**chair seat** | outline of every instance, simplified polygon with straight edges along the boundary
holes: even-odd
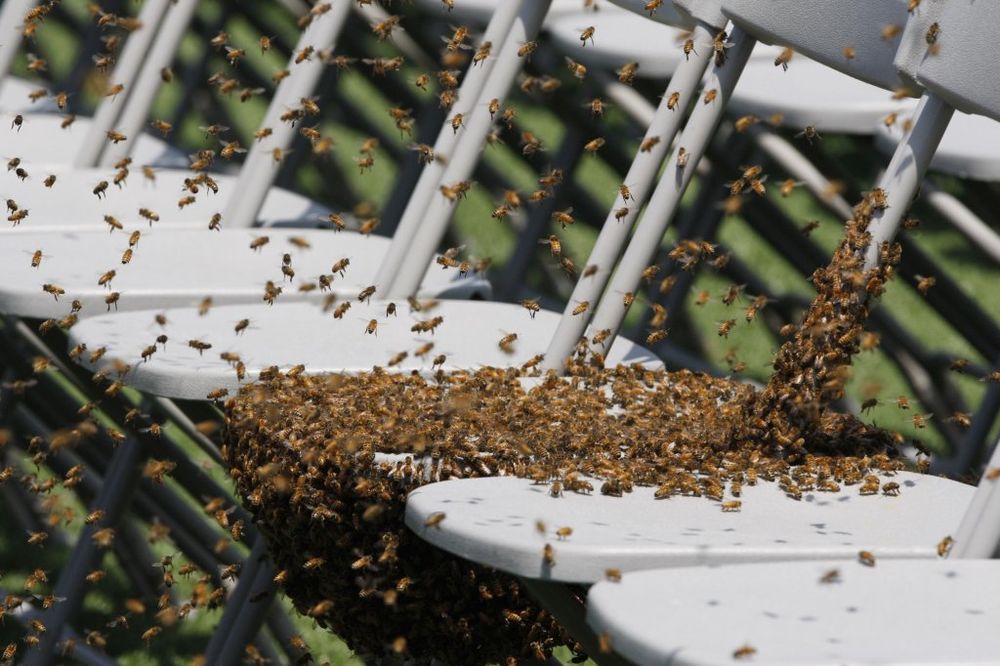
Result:
[[[18,156],[25,162],[37,165],[60,164],[71,164],[85,138],[91,123],[91,118],[79,117],[66,130],[61,127],[64,116],[56,113],[39,113],[25,114],[23,124],[19,132],[11,129],[14,113],[1,113],[0,118],[0,127],[4,132],[2,155],[6,160]],[[190,163],[185,153],[156,137],[144,133],[135,138],[129,137],[129,141],[136,141],[132,154],[134,166],[148,165],[183,168]]]
[[[457,22],[465,22],[486,25],[499,4],[494,0],[457,0],[452,10],[448,11],[442,0],[416,0],[416,5],[425,11],[431,12],[435,15]],[[558,15],[571,12],[577,12],[585,8],[584,0],[553,0],[546,17],[551,18]]]
[[[557,47],[572,58],[589,66],[611,70],[633,61],[639,64],[636,75],[644,78],[663,79],[669,78],[684,58],[682,46],[686,38],[685,30],[638,16],[632,12],[605,5],[600,12],[564,14],[546,23],[546,29]],[[772,61],[781,49],[759,43],[752,53],[751,60]],[[581,47],[580,32],[589,25],[595,27],[594,42]]]
[[[247,368],[245,382],[256,380],[259,370],[274,365],[287,369],[301,363],[308,373],[363,372],[386,364],[395,355],[406,350],[410,354],[396,369],[433,374],[432,358],[445,353],[444,371],[492,366],[505,367],[518,366],[545,350],[561,315],[543,310],[532,319],[520,305],[478,301],[441,301],[430,311],[412,312],[405,299],[397,303],[397,315],[387,316],[387,302],[374,300],[364,304],[352,298],[350,308],[339,320],[313,303],[275,305],[243,305],[214,307],[202,317],[194,308],[164,311],[168,323],[164,329],[155,323],[153,310],[122,313],[86,318],[69,331],[70,346],[84,342],[91,351],[105,345],[108,349],[100,365],[116,357],[134,364],[126,383],[145,392],[175,398],[204,399],[209,392],[222,387],[234,392],[240,384],[231,364],[220,359],[219,352],[237,352]],[[608,364],[641,363],[653,368],[663,368],[654,354],[619,337],[607,358]],[[169,342],[147,362],[140,362],[140,352],[161,333],[169,335]],[[413,333],[410,328],[418,321],[440,316],[444,320],[434,333]],[[520,335],[509,355],[499,349],[498,340],[510,332]],[[186,343],[193,338],[213,345],[202,354]],[[433,351],[420,358],[413,353],[425,342],[434,342]],[[251,320],[247,331],[236,336],[233,326],[243,318]],[[371,319],[378,320],[377,334],[366,334],[366,327]],[[87,363],[86,353],[80,360]]]
[[[54,101],[49,97],[32,102],[29,97],[30,93],[41,88],[47,88],[47,83],[39,81],[32,81],[12,76],[7,76],[0,79],[0,111],[15,113],[57,113],[58,108]]]
[[[0,184],[6,197],[13,198],[21,208],[30,212],[18,226],[20,230],[65,230],[91,226],[109,229],[103,217],[110,214],[124,224],[146,223],[137,213],[140,208],[148,208],[160,216],[159,224],[188,223],[207,228],[210,217],[224,208],[227,198],[235,193],[236,176],[212,174],[219,187],[219,194],[212,194],[203,188],[193,203],[181,209],[177,203],[187,192],[183,190],[183,180],[195,176],[188,170],[157,170],[155,181],[149,181],[138,166],[133,167],[125,185],[119,188],[112,183],[100,199],[92,192],[100,181],[113,182],[115,169],[79,169],[64,165],[23,164],[30,178],[19,182],[15,172],[0,168]],[[316,226],[329,210],[305,197],[280,188],[270,188],[257,221],[265,226],[296,221],[300,225]],[[58,177],[52,188],[45,187],[43,180],[52,173]]]
[[[984,181],[1000,181],[1000,122],[978,115],[955,112],[930,163],[930,169],[961,177]],[[901,121],[889,128],[879,123],[876,134],[876,146],[885,153],[892,154],[901,138],[903,130]]]
[[[302,300],[321,302],[328,296],[316,286],[319,274],[329,275],[332,264],[343,257],[351,261],[344,278],[335,275],[330,289],[341,298],[352,298],[371,283],[391,241],[385,237],[365,236],[349,231],[270,229],[264,230],[233,229],[215,232],[202,228],[145,228],[135,225],[143,233],[128,265],[120,264],[123,251],[127,248],[130,229],[110,233],[101,229],[6,234],[0,250],[0,311],[19,316],[41,319],[64,316],[71,300],[78,299],[84,306],[79,316],[102,314],[107,310],[105,299],[112,290],[120,293],[117,310],[194,307],[209,295],[215,305],[261,302],[267,279],[285,286],[280,302]],[[491,289],[487,280],[471,274],[461,277],[457,269],[445,270],[433,263],[421,287],[424,295],[450,298],[489,297]],[[295,277],[287,282],[281,270],[283,253],[290,253]],[[40,290],[43,283],[55,284],[66,290],[58,301]],[[117,273],[108,287],[98,285],[97,278],[112,268]],[[249,247],[252,241],[266,234],[270,241],[256,252]],[[33,253],[40,248],[44,255],[40,267],[30,266]],[[304,250],[292,244],[291,239],[306,240],[312,246]],[[310,283],[315,289],[306,293],[298,287]]]
[[[853,562],[825,561],[651,570],[624,575],[620,583],[602,582],[590,589],[587,606],[588,622],[597,634],[609,634],[615,652],[639,664],[672,664],[688,666],[732,663],[821,665],[864,664],[896,665],[931,664],[996,664],[1000,649],[1000,560],[892,561],[877,559],[874,568]],[[839,582],[823,583],[819,579],[832,570],[839,571]],[[756,651],[738,659],[736,650],[748,647]]]
[[[891,112],[896,112],[902,117],[916,109],[916,100],[892,100],[891,93],[796,54],[786,71],[765,60],[752,60],[746,67],[734,91],[730,105],[731,114],[739,116],[752,114],[764,119],[776,113],[784,114],[783,125],[800,129],[808,125],[814,125],[820,133],[829,132],[870,135],[878,124]]]
[[[653,488],[637,488],[621,497],[599,495],[600,481],[592,481],[596,493],[587,495],[566,492],[559,498],[550,497],[549,487],[518,478],[490,478],[440,482],[417,489],[408,497],[406,522],[418,535],[450,553],[521,576],[566,582],[592,583],[604,579],[607,568],[632,571],[662,567],[804,559],[853,558],[860,549],[875,550],[885,558],[934,557],[936,543],[957,524],[969,504],[974,488],[931,476],[900,472],[894,479],[902,486],[899,497],[862,496],[851,486],[838,493],[805,493],[801,502],[788,498],[775,482],[743,487],[740,512],[722,512],[719,503],[700,497],[681,496],[656,501]],[[433,529],[424,528],[426,518],[436,512],[446,512],[446,519]],[[546,566],[541,555],[545,542],[555,549],[555,566]],[[560,527],[572,527],[571,537],[559,541],[553,532]],[[543,521],[550,531],[544,537],[536,531],[536,520]]]

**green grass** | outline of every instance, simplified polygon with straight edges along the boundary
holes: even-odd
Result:
[[[399,169],[389,148],[405,149],[413,140],[399,135],[385,109],[398,104],[377,90],[360,64],[336,77],[334,90],[324,91],[322,104],[335,106],[338,98],[353,99],[359,108],[373,110],[368,119],[393,143],[376,151],[373,170],[363,175],[356,166],[357,148],[367,136],[341,121],[325,118],[320,129],[337,143],[331,158],[343,173],[344,183],[329,182],[308,166],[298,171],[297,190],[325,201],[336,188],[347,188],[378,209],[386,202]],[[130,593],[126,577],[112,556],[103,560],[108,576],[90,589],[78,629],[106,631],[109,651],[125,665],[187,663],[202,650],[221,612],[203,610],[168,628],[147,646],[138,637],[154,621],[153,610],[130,619],[130,630],[108,629],[105,624],[121,612]],[[728,308],[720,300],[730,281],[711,271],[700,271],[684,308],[706,357],[722,368],[730,352],[746,364],[745,376],[766,382],[778,342],[761,321],[744,322],[743,313],[750,296]],[[977,257],[962,237],[935,216],[917,208],[924,222],[912,237],[993,319],[1000,319],[1000,268]],[[895,396],[909,393],[901,375],[883,352],[863,352],[854,365],[848,393],[858,402],[875,392],[883,400],[865,419],[941,447],[941,439],[930,430],[915,431],[907,413],[894,407]],[[454,229],[473,257],[493,256],[495,266],[501,266],[515,248],[516,235],[510,226],[489,217],[500,196],[477,184],[455,210]],[[995,360],[982,358],[907,285],[898,280],[890,286],[881,306],[905,324],[923,344],[950,357],[966,357],[987,366]],[[773,291],[811,297],[812,286],[737,216],[723,221],[717,237],[745,263],[755,268]],[[8,513],[0,510],[0,582],[7,592],[20,595],[25,578],[37,567],[48,571],[51,581],[32,590],[40,594],[49,592],[67,549],[50,545],[42,549],[29,547]],[[840,236],[843,225],[802,189],[785,199],[773,193],[780,179],[776,173],[770,179],[771,200],[800,225],[815,219],[821,223],[812,236],[829,254]],[[825,134],[821,149],[847,167],[860,183],[872,183],[877,162],[870,142]],[[557,112],[518,92],[514,97],[520,123],[543,140],[550,155],[557,149],[565,128]],[[267,80],[285,64],[275,52],[261,54],[253,27],[236,13],[225,26],[234,44],[248,51],[239,71],[255,71]],[[69,70],[79,56],[75,31],[51,21],[39,33],[36,50],[49,60],[50,71],[59,76]],[[621,177],[600,157],[583,158],[571,176],[606,209],[611,206]],[[523,194],[535,189],[540,161],[532,169],[517,155],[518,145],[498,145],[485,149],[483,160],[508,177]],[[306,618],[296,617],[296,625],[318,663],[354,663],[344,643]],[[226,98],[213,93],[212,100],[236,118],[235,134],[248,146],[266,110],[266,95],[241,104],[235,94]],[[582,267],[598,233],[592,226],[577,224],[564,231],[554,228],[577,265]],[[173,137],[187,149],[217,147],[197,128],[210,121],[193,105]],[[53,513],[69,508],[76,516],[64,526],[70,535],[79,531],[85,510],[70,493],[58,487],[44,498]],[[170,426],[167,431],[210,476],[232,492],[232,483],[223,469],[207,460],[194,443]],[[225,68],[221,55],[191,35],[182,44],[180,60],[186,64],[208,58],[210,73]],[[272,3],[260,3],[261,18],[276,34],[293,43],[298,31],[289,15]],[[151,115],[162,118],[179,102],[180,87],[163,86]],[[84,110],[95,108],[104,86],[99,77],[90,77],[82,101]],[[958,386],[965,399],[974,405],[985,388],[982,383],[965,377]],[[15,621],[0,623],[0,646],[20,635]],[[65,0],[64,6],[73,16],[86,16],[87,0]],[[219,15],[221,4],[203,1],[198,10],[208,21]],[[50,476],[45,467],[36,470],[30,460],[7,453],[43,481]],[[715,334],[719,322],[733,317],[738,323],[726,339]],[[157,558],[175,552],[175,547],[167,539],[151,545]],[[194,576],[175,585],[178,598],[192,594]],[[398,80],[410,82],[421,72],[406,65]],[[942,185],[962,196],[963,182],[947,178]],[[694,297],[704,290],[712,297],[703,305],[695,305]],[[607,125],[621,125],[621,113],[611,110]],[[428,92],[412,91],[426,102],[437,92],[433,84]],[[390,53],[390,45],[370,43],[372,52]],[[689,206],[700,184],[696,181],[684,201]],[[555,99],[564,99],[575,91],[566,85]],[[633,153],[636,142],[629,138],[622,150]],[[666,247],[677,238],[672,228],[665,239]],[[533,284],[541,284],[537,271],[529,275]],[[638,309],[634,307],[630,323],[636,322]],[[24,74],[24,58],[16,66]]]

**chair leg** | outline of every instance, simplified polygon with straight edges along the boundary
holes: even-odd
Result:
[[[116,528],[122,518],[139,481],[144,452],[142,445],[131,437],[118,446],[112,458],[96,506],[105,512],[105,518],[97,524],[85,526],[66,565],[60,573],[54,592],[55,596],[64,599],[46,611],[44,623],[49,628],[41,637],[38,650],[28,654],[25,662],[26,666],[43,666],[53,663],[55,658],[54,648],[65,627],[69,626],[83,605],[87,584],[84,576],[97,566],[105,553],[93,537],[98,530]]]
[[[594,633],[586,621],[585,606],[579,601],[566,584],[534,579],[520,579],[530,594],[552,613],[573,638],[582,644],[589,657],[602,666],[624,666],[629,663],[618,655],[601,653],[600,640]]]

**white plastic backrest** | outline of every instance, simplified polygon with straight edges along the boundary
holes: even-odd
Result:
[[[917,69],[917,82],[962,112],[982,114],[1000,121],[1000,73],[996,65],[996,49],[1000,24],[1000,3],[996,0],[938,0],[939,10],[936,44],[928,45],[925,31],[926,52]]]
[[[894,61],[894,65],[905,84],[916,92],[922,87],[917,81],[917,70],[928,52],[928,45],[926,39],[927,32],[931,25],[938,20],[945,4],[945,0],[922,0],[920,4],[911,12],[898,46]]]
[[[674,4],[682,16],[688,15],[693,23],[694,20],[700,21],[710,26],[721,30],[728,23],[728,19],[723,13],[722,8],[723,0],[674,0]]]
[[[645,16],[657,22],[683,29],[691,29],[693,22],[688,15],[679,12],[671,0],[664,0],[660,6],[650,10],[645,9],[649,0],[610,0],[612,4],[616,5],[640,15]]]
[[[903,30],[908,18],[906,0],[742,0],[721,0],[723,12],[736,23],[763,42],[791,47],[796,51],[851,76],[889,90],[900,87],[902,82],[893,64],[899,37],[885,39],[882,33],[891,25]]]

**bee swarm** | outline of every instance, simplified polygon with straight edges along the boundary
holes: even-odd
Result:
[[[590,492],[583,475],[601,480],[600,492],[617,496],[637,485],[656,486],[658,498],[676,494],[701,495],[721,502],[725,488],[776,479],[791,497],[805,490],[833,490],[900,467],[888,436],[842,414],[823,418],[823,450],[836,443],[838,456],[808,454],[809,441],[793,461],[779,445],[745,437],[747,418],[760,394],[749,385],[690,372],[654,372],[635,367],[600,369],[579,365],[570,377],[540,376],[524,381],[524,371],[488,368],[427,378],[378,370],[355,376],[274,376],[264,383],[246,386],[228,404],[225,455],[237,485],[265,535],[276,567],[286,573],[285,590],[299,609],[339,635],[361,654],[381,654],[403,635],[411,658],[461,663],[486,663],[541,656],[570,640],[546,612],[534,606],[515,579],[445,554],[407,530],[402,521],[407,492],[431,480],[513,474],[568,491]],[[376,454],[401,454],[390,463]]]

